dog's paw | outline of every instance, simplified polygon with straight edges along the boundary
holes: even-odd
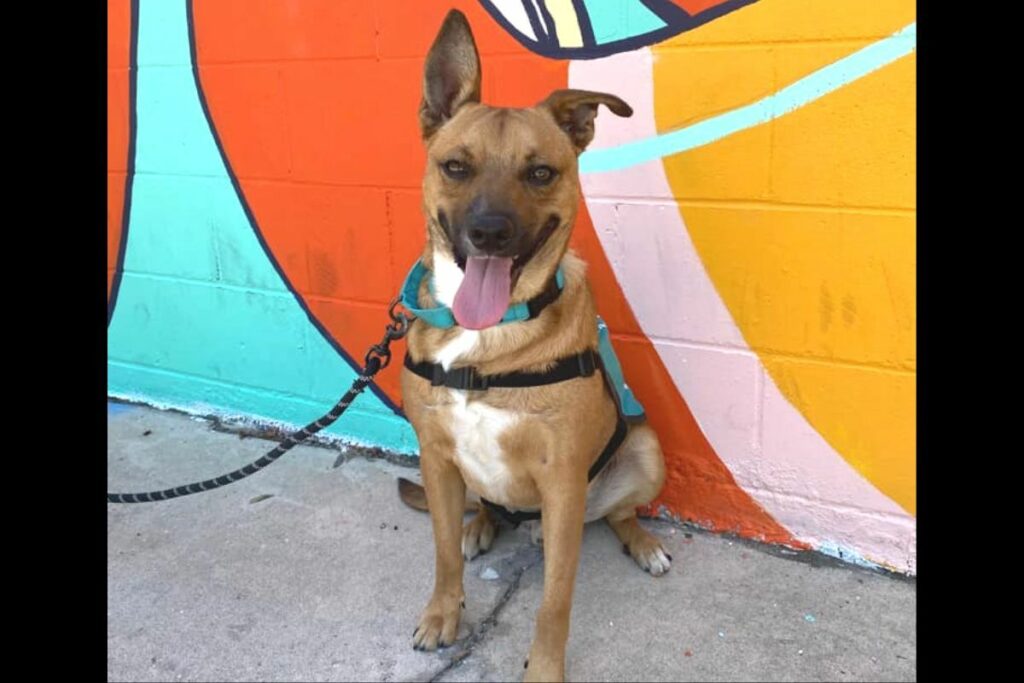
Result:
[[[658,540],[652,535],[644,531],[635,535],[631,542],[624,546],[624,551],[632,556],[640,567],[654,576],[659,576],[667,572],[671,565],[672,557],[664,549]]]
[[[434,598],[427,606],[413,635],[413,648],[417,650],[433,651],[440,647],[446,647],[451,645],[455,642],[461,615],[461,609],[464,604],[464,600],[440,599]]]
[[[531,654],[524,663],[524,683],[528,683],[536,681],[548,683],[564,681],[564,652],[561,656],[551,657],[545,657],[534,655],[531,651]]]
[[[467,561],[472,560],[477,556],[486,553],[491,547],[497,532],[497,527],[487,512],[479,512],[470,522],[464,526],[462,537],[462,554]]]
[[[543,528],[540,520],[528,520],[523,523],[523,526],[529,534],[530,542],[534,545],[543,547]]]

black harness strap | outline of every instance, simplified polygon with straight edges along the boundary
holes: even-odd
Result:
[[[596,370],[603,369],[600,356],[596,351],[589,349],[583,352],[560,359],[548,371],[539,373],[518,372],[496,375],[481,375],[471,366],[446,370],[439,364],[423,361],[415,363],[407,352],[404,361],[405,367],[415,374],[430,381],[432,385],[463,390],[481,391],[496,387],[529,387],[545,385],[593,375]],[[588,483],[596,477],[621,445],[627,435],[628,427],[616,400],[617,420],[614,432],[603,450],[588,472]],[[540,511],[513,511],[482,498],[481,503],[516,527],[523,521],[541,519]]]
[[[465,390],[482,391],[492,387],[532,387],[556,383],[579,377],[590,377],[600,366],[600,358],[596,351],[589,349],[578,354],[560,359],[548,371],[536,373],[519,372],[497,375],[481,375],[471,366],[450,369],[446,371],[441,365],[424,361],[414,363],[407,352],[403,363],[411,372],[431,382],[432,386],[443,386],[449,388]]]

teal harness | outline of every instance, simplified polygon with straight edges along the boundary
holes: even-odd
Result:
[[[429,308],[420,308],[418,302],[418,294],[423,279],[429,275],[430,271],[423,265],[421,260],[417,260],[406,277],[401,290],[401,302],[404,308],[431,326],[446,329],[456,326],[455,318],[450,308],[442,305]],[[529,302],[522,302],[510,306],[498,324],[503,324],[526,321],[537,315],[530,310]],[[564,273],[560,266],[556,272],[555,283],[559,293],[564,286]],[[430,293],[436,296],[432,279],[427,282]]]
[[[449,369],[429,361],[414,362],[407,351],[404,361],[405,367],[415,374],[430,381],[433,386],[442,386],[469,391],[485,391],[492,387],[526,387],[546,385],[580,377],[588,377],[601,370],[607,387],[615,402],[617,410],[616,426],[610,439],[588,472],[588,482],[596,477],[625,440],[628,432],[627,421],[641,421],[644,417],[644,410],[624,381],[621,367],[612,347],[608,328],[599,315],[596,319],[598,338],[598,350],[591,349],[557,360],[547,371],[539,373],[516,372],[499,375],[481,375],[471,366]],[[430,273],[418,259],[409,272],[401,291],[401,302],[405,309],[435,328],[451,328],[457,324],[450,308],[442,305],[429,308],[420,308],[418,296],[423,280]],[[564,274],[560,266],[554,279],[541,294],[528,301],[510,306],[498,324],[521,322],[536,318],[545,307],[557,299],[564,286]],[[515,526],[523,521],[540,519],[540,511],[512,511],[481,497],[482,504]],[[428,281],[429,291],[434,294],[433,281]]]
[[[635,421],[644,418],[644,410],[624,380],[621,366],[612,346],[608,327],[601,317],[596,316],[598,336],[597,360],[604,373],[607,385],[616,401],[620,414],[628,420]],[[401,289],[401,303],[405,309],[431,326],[445,329],[453,327],[457,324],[450,308],[446,306],[423,307],[419,306],[419,293],[423,280],[431,273],[418,259],[409,271]],[[434,384],[461,388],[482,390],[489,386],[533,386],[552,382],[538,375],[531,378],[536,384],[511,383],[507,380],[484,379],[471,368],[461,368],[447,372],[439,371],[432,364],[414,363],[407,356],[406,364],[422,371],[417,373],[427,377],[426,372],[430,373],[429,378]],[[559,266],[554,279],[554,285],[533,300],[510,305],[498,325],[526,321],[537,317],[542,309],[556,298],[564,287],[565,279],[563,268]],[[433,280],[427,282],[430,293],[434,293]],[[555,374],[553,378],[567,379],[571,377]],[[565,366],[568,358],[558,362]],[[581,372],[573,376],[587,376]]]

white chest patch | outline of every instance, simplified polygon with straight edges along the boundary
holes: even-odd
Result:
[[[467,481],[477,493],[496,502],[503,500],[510,477],[509,471],[504,461],[499,439],[504,432],[518,421],[517,414],[477,402],[466,403],[466,391],[452,389],[450,393],[454,403],[451,407],[451,430],[455,443],[455,457],[457,464]]]
[[[465,276],[453,259],[440,251],[435,250],[433,254],[433,282],[435,298],[442,304],[450,307],[454,301],[457,292]]]
[[[449,391],[453,402],[450,411],[450,427],[455,443],[455,460],[464,477],[477,493],[496,502],[503,500],[510,477],[499,441],[502,434],[517,421],[518,417],[515,413],[495,408],[477,401],[467,403],[467,392],[453,389]],[[465,275],[450,257],[435,250],[433,257],[434,293],[439,303],[450,307]],[[434,360],[447,370],[461,357],[472,350],[479,341],[480,331],[460,329],[459,333],[436,352]]]
[[[478,330],[468,330],[462,329],[453,339],[439,349],[435,355],[435,362],[439,363],[447,371],[456,360],[473,349],[477,343],[480,333]]]

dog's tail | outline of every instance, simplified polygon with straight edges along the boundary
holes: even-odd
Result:
[[[398,481],[398,491],[400,499],[411,508],[422,511],[429,511],[425,490],[422,486],[399,476]],[[465,511],[470,511],[477,510],[480,506],[474,501],[466,500],[465,507]]]

